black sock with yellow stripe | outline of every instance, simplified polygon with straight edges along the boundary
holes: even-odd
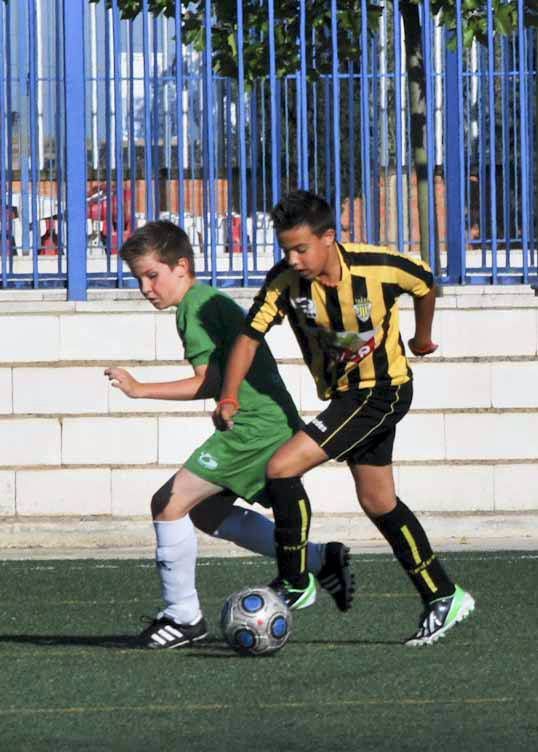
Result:
[[[426,534],[420,523],[414,514],[398,497],[396,506],[393,511],[372,520],[391,546],[396,557],[408,575],[421,596],[424,602],[430,602],[434,600],[452,595],[454,591],[454,584],[448,577],[444,569],[433,552]]]
[[[305,588],[308,584],[308,572],[307,547],[311,516],[311,509],[309,500],[300,478],[296,477],[270,479],[267,484],[267,492],[274,512],[276,554],[279,576],[299,588]]]

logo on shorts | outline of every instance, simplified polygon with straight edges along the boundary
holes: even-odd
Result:
[[[327,426],[318,418],[316,418],[311,421],[312,424],[318,428],[321,432],[326,432],[327,430]]]
[[[198,458],[198,463],[207,469],[212,470],[216,469],[218,466],[218,462],[211,454],[207,452],[202,452]]]
[[[361,322],[365,323],[369,319],[371,314],[372,304],[367,298],[357,298],[353,307],[357,317]]]
[[[291,299],[291,302],[294,307],[298,309],[304,314],[306,318],[315,319],[317,314],[315,303],[311,300],[305,297],[301,297],[299,298]]]

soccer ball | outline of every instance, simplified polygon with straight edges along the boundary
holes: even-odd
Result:
[[[244,655],[266,655],[277,651],[288,641],[291,631],[292,618],[289,609],[273,590],[268,587],[255,587],[242,590],[231,595],[226,600],[222,610],[220,623],[224,637],[230,646],[237,652]]]

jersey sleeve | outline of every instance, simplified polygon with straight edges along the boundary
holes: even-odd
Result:
[[[287,314],[289,297],[290,269],[284,261],[276,265],[268,274],[264,285],[256,295],[253,303],[247,315],[243,330],[245,334],[255,339],[262,339],[274,324],[281,324]]]
[[[185,358],[193,367],[209,364],[212,356],[218,345],[212,338],[204,328],[196,310],[190,310],[184,320],[182,328],[178,330],[181,339],[184,347]]]
[[[428,264],[423,261],[408,254],[393,252],[389,252],[389,263],[395,274],[395,281],[402,291],[410,294],[414,297],[419,298],[426,296],[432,288],[434,284],[434,280],[432,272]]]

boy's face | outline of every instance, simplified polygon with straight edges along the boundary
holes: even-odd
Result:
[[[305,279],[312,280],[324,274],[328,271],[331,250],[333,249],[335,240],[335,229],[328,230],[320,236],[316,235],[308,225],[299,225],[288,230],[283,231],[278,235],[278,239],[289,266],[300,274]]]
[[[138,281],[140,290],[143,295],[156,309],[161,310],[179,304],[196,279],[190,275],[187,259],[180,258],[175,267],[171,269],[167,264],[161,261],[155,252],[151,252],[136,259],[131,266],[131,271]]]

